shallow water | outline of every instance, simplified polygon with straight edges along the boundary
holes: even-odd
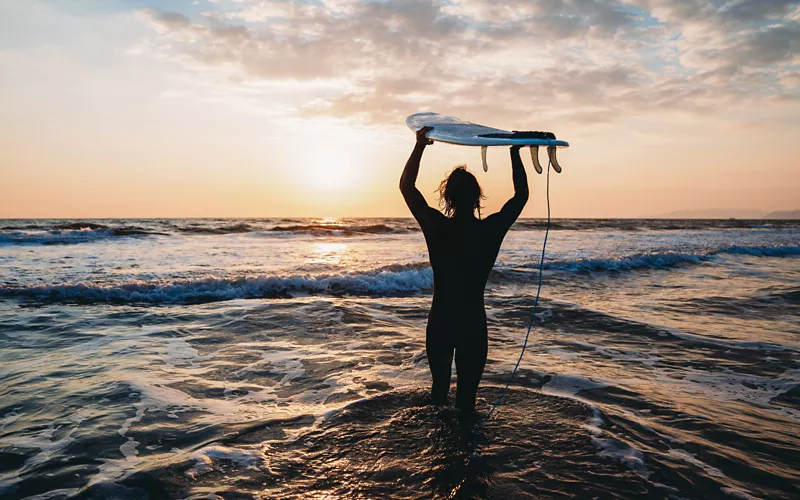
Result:
[[[219,220],[0,221],[0,494],[4,498],[220,496],[254,498],[336,497],[617,498],[793,498],[800,495],[800,437],[800,223],[784,221],[556,220],[548,242],[542,299],[529,346],[509,398],[479,435],[479,458],[470,460],[472,421],[462,421],[449,409],[424,406],[424,390],[429,382],[424,349],[424,330],[432,280],[422,237],[411,219],[315,220]],[[508,234],[486,292],[491,347],[479,407],[485,412],[516,362],[534,299],[543,221],[523,220]]]

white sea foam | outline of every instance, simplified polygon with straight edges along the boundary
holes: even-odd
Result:
[[[2,430],[6,427],[11,424],[24,415],[24,413],[16,413],[15,410],[4,415],[0,420],[0,430]]]
[[[762,500],[758,497],[756,497],[742,490],[734,488],[728,487],[722,487],[721,491],[727,495],[743,500]]]
[[[43,493],[29,496],[25,497],[25,500],[44,500],[70,498],[78,494],[79,490],[78,488],[62,488],[53,490]],[[0,488],[0,494],[2,491]]]
[[[67,431],[62,433],[58,439],[54,439],[57,433],[62,430],[63,425],[52,424],[39,432],[21,433],[11,433],[3,436],[3,445],[25,449],[38,449],[39,452],[27,459],[24,464],[23,468],[15,473],[14,477],[26,470],[34,468],[49,461],[70,445],[76,441],[73,435],[78,429],[81,421],[85,420],[88,416],[82,415],[77,418],[75,425],[69,427]],[[16,415],[10,417],[12,422],[23,415]],[[0,482],[0,488],[4,487],[5,479]],[[77,413],[83,413],[82,409]]]
[[[602,457],[607,457],[620,462],[634,470],[647,474],[648,470],[645,464],[642,452],[623,442],[617,439],[611,438],[603,438],[593,437],[593,442],[603,450],[598,454]]]
[[[190,363],[199,357],[197,350],[192,347],[188,342],[182,339],[168,339],[166,343],[166,359],[167,363],[175,366]]]
[[[768,342],[754,341],[744,341],[732,339],[713,338],[686,332],[674,327],[658,324],[651,323],[651,326],[663,329],[671,335],[678,338],[695,342],[711,344],[722,347],[728,347],[732,348],[754,350],[758,351],[777,352],[785,351],[787,348],[800,349],[800,345],[783,346]]]
[[[194,480],[197,476],[211,472],[214,468],[214,463],[223,460],[234,462],[240,467],[257,470],[260,469],[265,460],[264,454],[258,450],[252,450],[239,447],[235,448],[227,447],[218,444],[214,444],[195,451],[189,458],[195,461],[195,465],[189,469],[185,471],[185,475]]]
[[[299,350],[288,350],[286,351],[275,351],[262,353],[262,360],[268,364],[271,370],[283,375],[282,379],[274,386],[277,388],[288,385],[295,379],[299,378],[305,374],[305,369],[301,360],[304,359],[308,360],[309,357],[305,355]],[[252,367],[248,367],[245,371],[249,371]]]
[[[667,455],[673,458],[678,459],[702,469],[708,475],[719,479],[726,478],[726,475],[716,467],[711,466],[700,460],[694,455],[682,449],[671,449],[667,451]]]
[[[594,405],[578,398],[578,400],[583,402],[589,406],[592,412],[592,415],[584,427],[592,433],[592,442],[601,450],[598,454],[602,457],[606,457],[620,462],[644,477],[649,477],[650,473],[646,466],[643,453],[639,450],[625,442],[615,437],[610,435],[603,429],[604,423],[602,412]]]
[[[554,375],[551,380],[542,386],[542,392],[549,395],[568,396],[572,396],[583,390],[607,387],[608,384],[596,382],[587,378],[582,377],[575,375]]]

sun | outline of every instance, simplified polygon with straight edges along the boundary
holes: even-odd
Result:
[[[311,186],[317,190],[325,192],[340,191],[352,185],[352,168],[346,164],[337,161],[337,162],[320,163],[313,166],[308,170],[308,179]]]
[[[323,204],[339,206],[354,202],[353,193],[361,191],[370,177],[364,174],[366,156],[364,150],[371,142],[369,134],[365,134],[359,129],[354,129],[344,122],[321,119],[313,119],[292,125],[287,144],[292,150],[291,156],[287,156],[282,160],[288,168],[286,174],[292,181],[297,191],[303,193],[307,198],[306,203],[313,205]]]
[[[355,174],[360,160],[355,153],[348,149],[338,145],[329,143],[323,146],[309,145],[310,150],[304,155],[307,159],[306,178],[309,186],[321,192],[339,192],[351,188],[356,180]]]

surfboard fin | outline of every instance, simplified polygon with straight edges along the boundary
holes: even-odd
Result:
[[[485,172],[488,172],[488,167],[487,160],[486,155],[487,157],[487,151],[488,147],[486,146],[482,146],[481,149],[481,155],[483,168]]]
[[[550,162],[554,170],[558,173],[562,173],[562,167],[558,163],[556,155],[557,147],[555,146],[548,146],[548,153]]]
[[[538,174],[542,174],[543,170],[539,160],[538,153],[539,145],[531,145],[530,150],[531,158],[535,169]]]

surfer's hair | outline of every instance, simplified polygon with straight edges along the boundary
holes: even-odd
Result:
[[[481,200],[485,199],[482,189],[474,175],[467,170],[465,165],[458,165],[450,172],[440,184],[438,189],[440,206],[442,206],[446,216],[451,217],[457,214],[470,213],[477,211],[478,218],[480,218]]]

